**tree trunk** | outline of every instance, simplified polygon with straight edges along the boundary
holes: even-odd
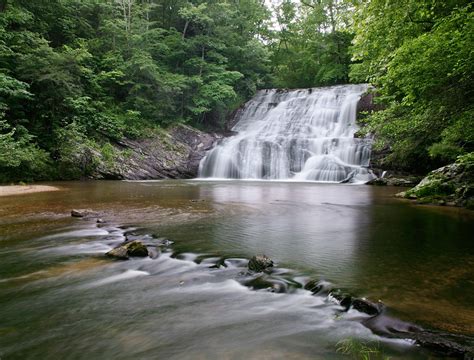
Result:
[[[189,24],[189,20],[187,20],[184,27],[182,35],[182,38],[184,41],[185,37]]]
[[[133,0],[128,0],[128,31],[131,32],[131,22],[132,10],[132,6]]]
[[[329,5],[329,9],[330,19],[332,31],[334,33],[336,29],[336,24],[334,10],[334,2],[331,2]]]
[[[5,12],[7,8],[8,4],[8,0],[0,0],[0,13]]]
[[[199,76],[201,77],[202,76],[203,68],[203,64],[205,57],[205,49],[204,44],[201,48],[201,58],[202,62],[200,66]]]

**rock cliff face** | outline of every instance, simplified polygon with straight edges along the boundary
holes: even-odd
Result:
[[[213,133],[206,133],[184,125],[179,125],[157,136],[139,140],[123,140],[118,143],[114,144],[113,154],[107,159],[101,154],[96,154],[96,167],[91,177],[95,179],[142,180],[173,178],[192,178],[197,176],[200,161],[217,140],[224,136]]]

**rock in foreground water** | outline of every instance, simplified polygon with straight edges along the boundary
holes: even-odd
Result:
[[[121,244],[117,247],[106,253],[107,256],[123,260],[129,259],[129,257],[145,257],[149,255],[148,249],[144,244],[139,241],[133,241],[127,242]]]
[[[364,298],[356,298],[351,296],[351,295],[335,291],[330,294],[333,298],[337,300],[342,307],[347,311],[351,308],[356,310],[367,314],[373,316],[381,314],[384,310],[384,305],[381,301],[373,302],[368,300]]]
[[[126,260],[130,258],[129,257],[127,249],[124,247],[120,246],[116,248],[115,248],[110,251],[106,253],[107,256],[122,260]]]
[[[329,293],[333,288],[332,284],[326,281],[322,280],[310,280],[305,284],[304,289],[310,291],[314,294],[322,295],[323,294],[329,294]]]
[[[267,269],[274,266],[274,264],[272,260],[271,259],[264,255],[258,255],[251,258],[248,264],[248,269],[252,271],[259,272],[265,271]]]

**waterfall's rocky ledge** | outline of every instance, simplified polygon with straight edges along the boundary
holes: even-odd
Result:
[[[170,178],[177,179],[193,178],[197,176],[199,163],[208,150],[212,148],[217,139],[221,138],[225,135],[214,133],[206,133],[188,126],[179,125],[159,135],[139,140],[132,140],[126,139],[114,144],[113,159],[107,159],[100,153],[91,149],[89,155],[94,157],[96,165],[92,178],[97,179],[128,180],[145,180]]]

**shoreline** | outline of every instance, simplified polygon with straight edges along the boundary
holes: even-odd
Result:
[[[58,187],[46,185],[8,185],[4,186],[0,186],[0,197],[27,194],[43,192],[48,192],[57,191],[61,190]]]

